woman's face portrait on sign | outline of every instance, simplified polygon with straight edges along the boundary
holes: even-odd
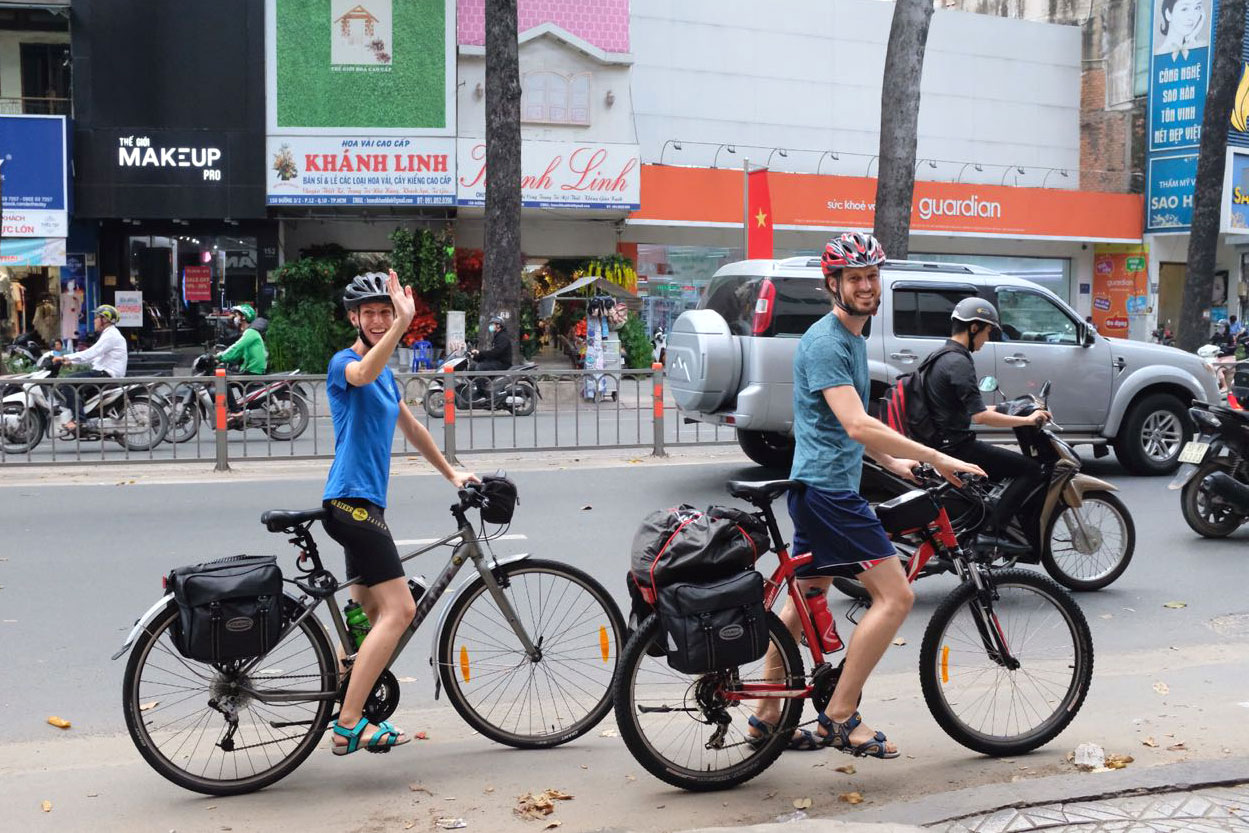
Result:
[[[1156,54],[1161,54],[1202,47],[1207,45],[1209,24],[1209,0],[1159,0],[1155,17],[1155,25],[1159,36]]]

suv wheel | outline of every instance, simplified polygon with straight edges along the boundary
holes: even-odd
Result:
[[[788,472],[791,466],[794,452],[794,441],[791,436],[775,432],[754,431],[738,429],[737,434],[739,445],[747,456],[756,463],[766,468],[781,469]]]
[[[1115,443],[1116,453],[1127,469],[1135,475],[1162,475],[1174,471],[1178,465],[1178,458],[1186,436],[1191,430],[1186,406],[1177,397],[1167,394],[1153,394],[1143,398],[1131,407],[1122,425]]]

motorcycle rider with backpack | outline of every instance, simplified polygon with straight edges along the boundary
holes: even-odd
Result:
[[[1013,428],[1026,425],[1041,425],[1051,419],[1049,412],[1038,410],[1027,416],[1011,416],[986,407],[979,388],[972,354],[981,349],[1001,326],[998,312],[991,303],[976,297],[968,297],[959,302],[951,314],[952,330],[949,340],[929,357],[917,372],[931,422],[928,432],[910,427],[921,441],[958,459],[980,465],[994,482],[1012,478],[1001,496],[988,528],[999,540],[1025,497],[1043,479],[1042,467],[1038,462],[1016,451],[977,440],[971,423],[998,428]]]

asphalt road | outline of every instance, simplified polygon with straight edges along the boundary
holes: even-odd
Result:
[[[626,823],[639,831],[768,820],[792,811],[793,798],[812,797],[812,815],[852,812],[836,795],[854,789],[875,805],[934,791],[1068,771],[1065,754],[1086,739],[1136,757],[1135,767],[1226,755],[1246,749],[1249,700],[1243,669],[1249,660],[1249,603],[1244,594],[1249,529],[1217,543],[1198,539],[1180,519],[1177,493],[1166,491],[1165,480],[1127,477],[1112,459],[1091,462],[1086,470],[1117,483],[1137,522],[1137,557],[1121,579],[1103,592],[1078,596],[1095,633],[1096,663],[1092,692],[1072,727],[1048,747],[1017,759],[991,761],[950,742],[931,719],[921,698],[915,668],[923,627],[953,581],[939,576],[917,584],[918,604],[901,635],[907,644],[890,649],[865,695],[864,714],[908,753],[897,762],[857,761],[855,776],[831,771],[851,761],[833,753],[788,753],[767,773],[729,794],[689,795],[673,791],[640,770],[618,739],[594,733],[552,752],[512,752],[473,735],[443,701],[434,702],[428,663],[430,633],[420,632],[394,670],[406,682],[396,723],[432,735],[414,749],[340,761],[321,750],[283,783],[253,796],[211,801],[174,788],[145,767],[126,736],[120,706],[123,661],[109,662],[133,620],[161,595],[160,576],[171,567],[237,553],[286,553],[286,544],[256,523],[264,508],[316,506],[323,480],[319,474],[296,480],[135,485],[19,486],[0,488],[0,665],[0,779],[0,812],[34,830],[41,799],[54,800],[58,829],[140,830],[257,829],[266,824],[315,829],[427,829],[432,816],[464,817],[472,829],[523,829],[510,813],[515,794],[556,786],[579,796],[555,811],[568,831]],[[517,473],[522,500],[512,531],[528,538],[499,544],[500,553],[528,551],[582,566],[614,590],[623,606],[629,544],[637,521],[650,510],[680,502],[725,502],[724,480],[768,475],[745,462],[679,466],[649,463]],[[403,476],[393,479],[388,521],[399,539],[427,538],[450,528],[450,489],[438,477]],[[75,724],[67,733],[46,725],[48,715],[64,716]]]

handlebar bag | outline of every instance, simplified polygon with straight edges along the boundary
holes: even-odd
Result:
[[[183,656],[196,661],[218,663],[258,656],[270,650],[276,643],[282,632],[282,574],[274,556],[255,556],[241,555],[196,565],[178,568],[169,573],[168,582],[180,612],[174,631],[174,642]]]
[[[684,504],[673,508],[657,511],[646,516],[635,534],[631,551],[631,578],[647,603],[654,604],[659,590],[668,585],[680,582],[705,582],[729,576],[750,568],[771,544],[766,524],[750,513],[730,507],[712,506],[703,512]]]
[[[768,631],[764,601],[764,581],[761,574],[753,570],[746,570],[718,581],[706,583],[675,583],[659,590],[658,608],[668,640],[667,661],[671,668],[684,674],[703,674],[732,668],[755,661],[764,656],[768,643]]]

